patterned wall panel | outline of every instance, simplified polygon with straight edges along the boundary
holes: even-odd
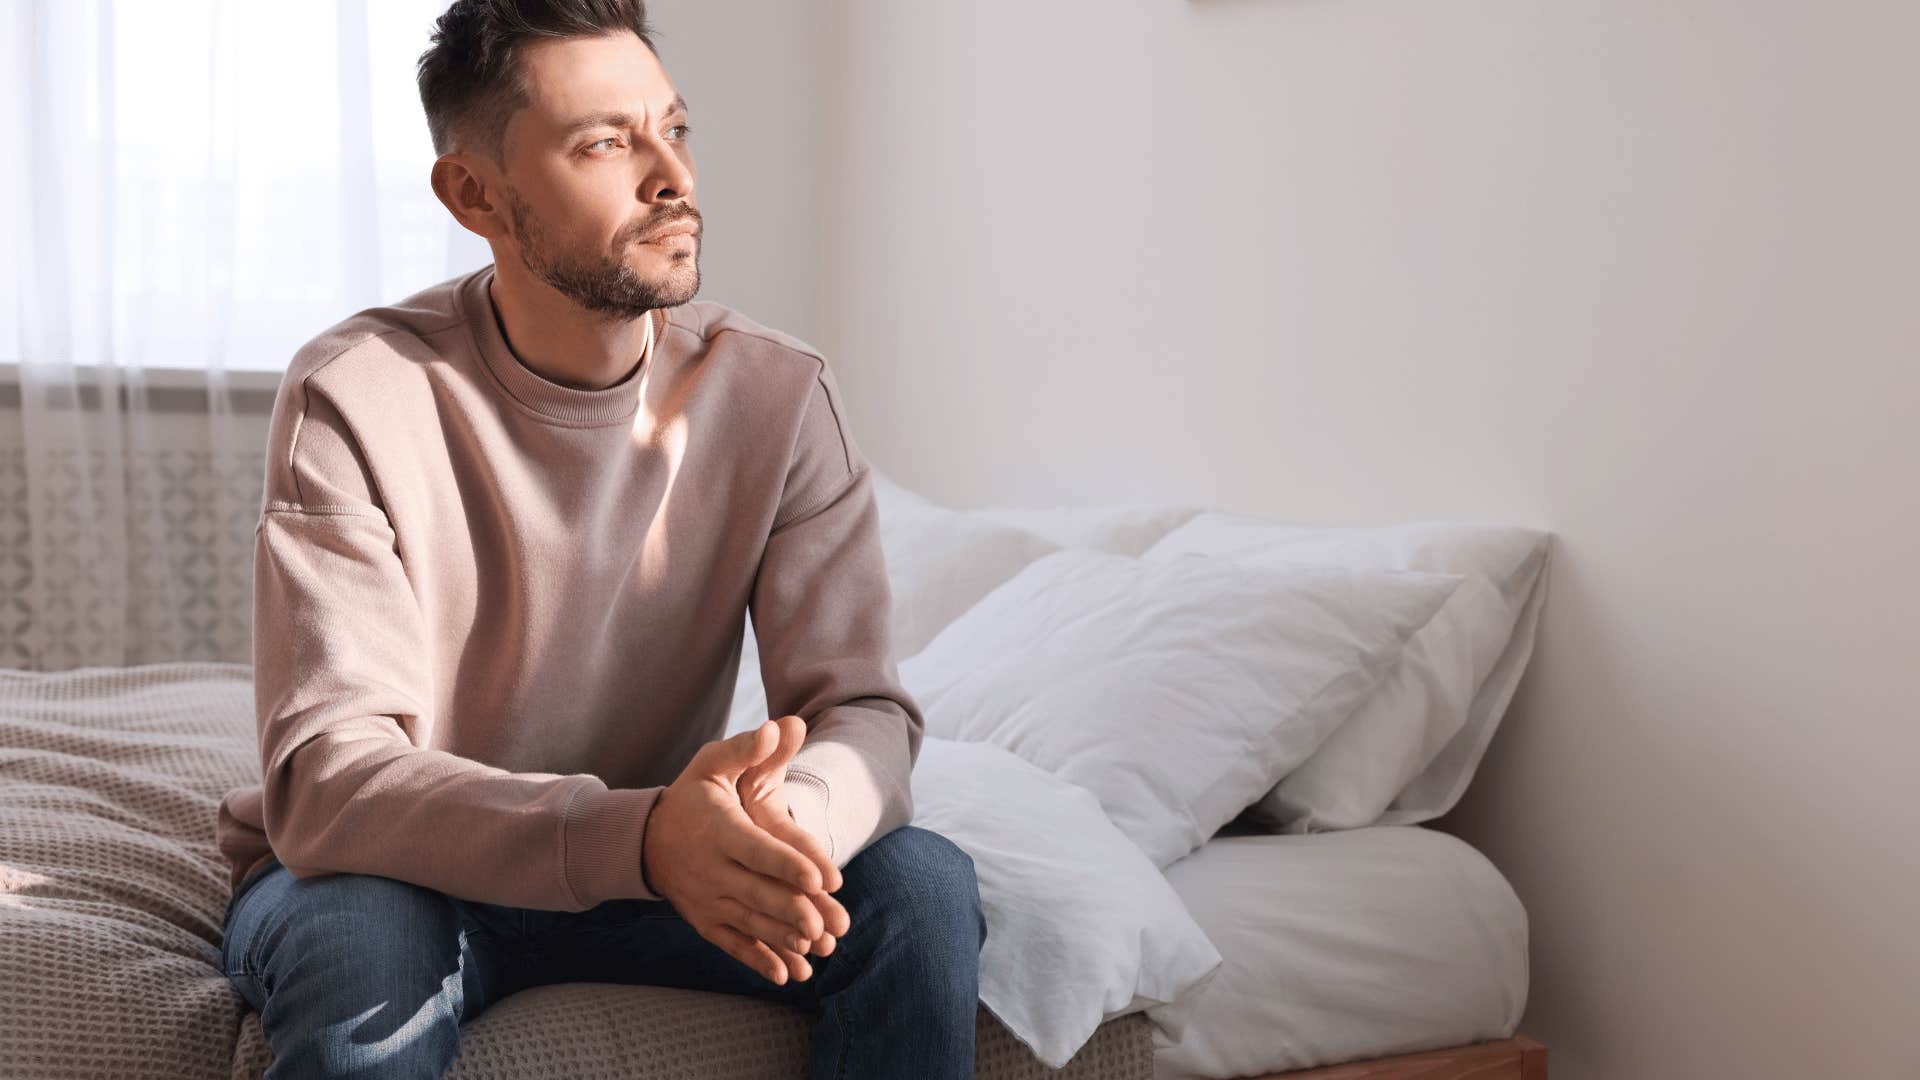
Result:
[[[216,423],[204,409],[155,412],[135,419],[136,437],[112,438],[78,428],[86,445],[47,445],[28,453],[19,408],[0,409],[0,667],[49,670],[187,660],[251,662],[252,541],[261,506],[268,410],[257,402],[258,414],[226,414]],[[84,423],[102,424],[101,413],[85,412]]]

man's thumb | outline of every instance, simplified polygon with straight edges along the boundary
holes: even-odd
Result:
[[[779,726],[770,719],[754,729],[740,732],[721,741],[718,745],[718,752],[712,755],[711,768],[715,774],[733,778],[766,758],[778,747],[780,738]]]

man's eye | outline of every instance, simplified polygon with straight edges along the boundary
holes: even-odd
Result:
[[[683,132],[681,138],[685,139],[692,130],[690,124],[682,123],[669,130],[678,130]]]
[[[611,144],[619,142],[616,137],[608,137],[589,144],[587,149],[592,149],[600,146],[604,144]]]

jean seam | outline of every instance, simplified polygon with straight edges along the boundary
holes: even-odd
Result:
[[[225,934],[223,930],[223,959],[222,968],[223,974],[230,978],[240,975],[246,975],[251,976],[251,972],[247,970],[245,950],[241,949],[238,964],[238,970],[233,970],[224,961],[225,948],[228,943],[225,939]]]
[[[484,932],[484,928],[471,928],[463,925],[457,933],[454,953],[456,966],[455,981],[459,996],[459,1002],[454,1018],[457,1023],[461,1014],[467,1010],[469,1004],[465,997],[464,982],[467,972],[467,951],[473,935]],[[475,982],[479,983],[481,974],[480,966],[476,961],[472,973]],[[486,995],[486,987],[480,986],[481,995]]]
[[[267,871],[260,871],[243,881],[231,894],[222,920],[222,936],[223,954],[227,943],[227,935],[232,926],[233,915],[241,899],[266,875]],[[237,974],[258,981],[251,962],[249,943],[242,943],[238,958],[239,971],[225,971],[226,965],[222,964],[223,971],[230,979]]]
[[[847,1073],[847,1065],[853,1043],[851,1017],[845,1006],[844,999],[836,999],[835,1004],[836,1011],[840,1014],[843,1031],[843,1044],[835,1072],[836,1080],[844,1080]]]
[[[843,1029],[842,1049],[835,1070],[836,1080],[844,1080],[847,1074],[848,1062],[853,1044],[851,1015],[846,1009],[843,990],[841,996],[837,996],[834,1002],[834,1008],[840,1018]],[[861,956],[847,984],[849,989],[864,978],[867,957]]]
[[[248,1011],[257,1011],[251,999],[251,993],[264,990],[260,981],[254,974],[244,971],[238,972],[228,972],[226,976],[231,990],[239,997]],[[239,985],[242,981],[249,985],[244,988]],[[263,1003],[264,1005],[264,993],[262,993]]]
[[[230,900],[227,913],[224,917],[222,932],[223,973],[229,978],[239,976],[254,977],[250,962],[248,942],[233,942],[228,939],[232,926],[233,903],[239,899],[239,893]],[[225,962],[225,955],[228,945],[238,945],[236,958],[237,970],[231,970]]]

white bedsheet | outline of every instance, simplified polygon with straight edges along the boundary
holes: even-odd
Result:
[[[1176,891],[1225,961],[1192,1005],[1178,1046],[1157,1038],[1155,1074],[1158,1079],[1255,1075],[1511,1037],[1520,1021],[1528,991],[1527,914],[1507,881],[1481,853],[1454,836],[1419,826],[1379,826],[1306,835],[1222,834],[1165,870]]]

